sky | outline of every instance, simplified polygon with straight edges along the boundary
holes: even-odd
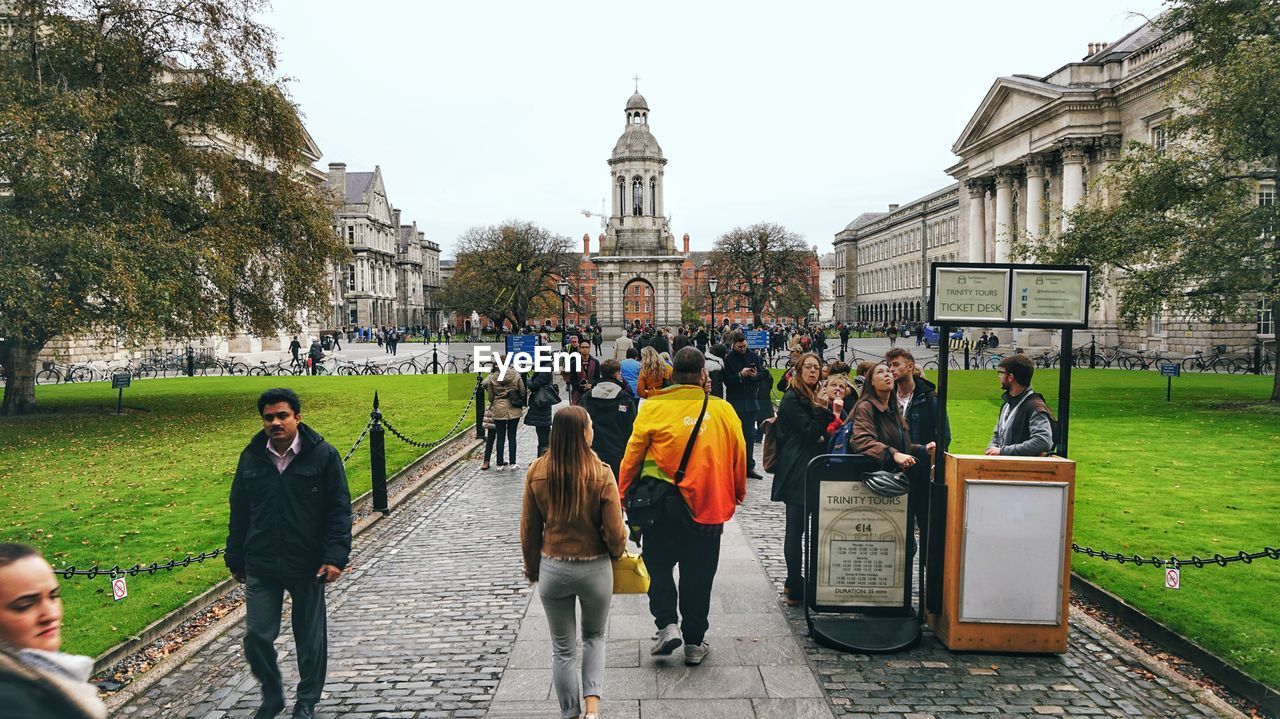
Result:
[[[519,218],[575,240],[601,233],[599,220],[580,211],[598,212],[611,187],[607,159],[625,126],[624,107],[636,84],[649,103],[649,124],[667,159],[664,198],[676,239],[688,232],[692,249],[709,249],[725,231],[763,221],[778,223],[828,252],[834,235],[860,213],[907,202],[948,185],[953,145],[997,76],[1019,74],[1042,76],[1084,57],[1089,42],[1114,41],[1163,7],[1157,0],[993,1],[692,2],[434,2],[426,0],[279,0],[260,18],[277,32],[281,74],[324,156],[318,166],[345,161],[349,173],[381,167],[389,199],[450,257],[457,237],[467,228]]]

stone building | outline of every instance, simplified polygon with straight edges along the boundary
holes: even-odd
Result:
[[[401,211],[397,208],[393,213],[394,222],[398,227],[399,234],[395,259],[397,300],[395,310],[397,326],[408,327],[421,327],[424,322],[423,274],[425,233],[417,229],[416,221],[409,225],[400,224]]]
[[[396,265],[400,234],[398,217],[388,200],[380,168],[376,165],[372,172],[347,172],[345,162],[330,163],[325,187],[336,193],[340,204],[335,216],[335,231],[346,240],[353,255],[345,269],[345,325],[366,327],[396,324],[397,280]]]
[[[835,321],[835,314],[837,275],[839,262],[838,255],[842,254],[834,251],[821,255],[818,260],[819,276],[818,286],[820,295],[818,307],[820,321],[825,323]]]
[[[424,237],[421,242],[422,258],[422,273],[423,325],[433,329],[440,327],[444,321],[444,313],[438,297],[439,290],[443,282],[439,244]]]
[[[865,212],[835,236],[835,251],[845,255],[844,280],[844,313],[848,321],[881,323],[923,320],[927,312],[929,268],[933,262],[967,260],[962,228],[958,220],[959,184],[953,184],[904,205],[890,204],[887,212]]]

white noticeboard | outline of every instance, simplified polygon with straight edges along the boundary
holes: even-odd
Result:
[[[959,621],[970,622],[1060,625],[1062,621],[1065,528],[1067,519],[1069,484],[1059,482],[1017,482],[986,480],[965,480],[964,519],[965,528],[961,562]]]
[[[1051,322],[1065,326],[1085,326],[1087,321],[1087,294],[1088,276],[1086,271],[1073,270],[1022,269],[1013,269],[1013,280],[1014,304],[1011,317],[1011,323],[1036,323]]]
[[[975,322],[1006,323],[1009,317],[1009,286],[1010,272],[1009,268],[985,267],[937,267],[935,271],[932,321],[936,323],[958,323]]]

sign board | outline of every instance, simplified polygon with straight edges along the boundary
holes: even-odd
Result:
[[[1172,377],[1176,377],[1180,376],[1180,365],[1176,363],[1162,363],[1159,367],[1161,376]]]
[[[934,270],[933,299],[933,322],[943,324],[962,324],[974,322],[986,325],[1007,322],[1009,311],[1009,270],[996,268],[939,268]]]
[[[128,597],[127,583],[124,576],[111,578],[111,581],[113,598],[116,602]]]
[[[118,373],[112,375],[112,389],[119,389],[130,387],[131,379],[131,375],[127,373]]]
[[[764,330],[746,330],[744,333],[748,348],[752,350],[767,350],[768,346],[768,332]]]
[[[536,349],[538,342],[538,336],[531,334],[523,334],[519,335],[506,335],[505,349],[508,354],[522,355],[528,355],[530,363],[534,361]]]
[[[1042,265],[996,263],[932,263],[929,306],[931,324],[957,326],[1085,329],[1088,325],[1089,291],[1089,267],[1080,266]]]
[[[1164,570],[1165,578],[1165,587],[1169,589],[1178,590],[1180,589],[1180,570],[1176,568],[1168,568]]]
[[[902,607],[908,600],[904,581],[908,531],[907,496],[883,497],[874,493],[861,481],[823,481],[818,487],[817,536],[817,560],[815,570],[815,603],[822,606]]]

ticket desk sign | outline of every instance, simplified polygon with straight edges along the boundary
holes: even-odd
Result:
[[[948,649],[1036,653],[1062,653],[1066,651],[1075,472],[1075,462],[1057,457],[1018,457],[946,454],[944,458],[947,492],[942,577],[928,576],[927,582],[942,582],[941,612],[927,614],[928,624]]]
[[[911,606],[913,548],[908,539],[910,531],[908,496],[883,496],[874,492],[862,481],[866,471],[878,469],[875,462],[859,455],[822,455],[811,461],[807,474],[806,514],[809,524],[806,540],[806,613],[811,635],[819,644],[847,651],[870,652],[890,652],[912,647],[920,640],[920,625]]]

